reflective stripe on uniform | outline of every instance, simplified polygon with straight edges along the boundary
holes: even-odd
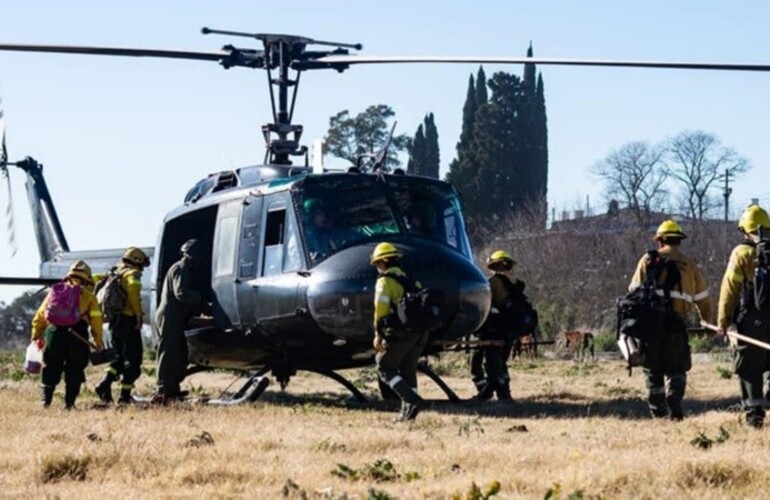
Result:
[[[665,394],[665,388],[663,387],[651,387],[653,388],[649,388],[648,393],[651,395]]]
[[[704,291],[698,293],[693,296],[693,300],[695,301],[699,301],[704,299],[709,296],[709,292],[708,290],[704,290]]]
[[[391,379],[387,382],[390,387],[393,388],[400,382],[404,380],[403,379],[400,375],[396,375]]]
[[[134,278],[129,278],[128,283],[129,285],[134,286],[141,286],[141,280]]]
[[[123,390],[130,390],[134,388],[134,384],[130,384],[122,383],[120,385],[120,389]]]
[[[106,372],[117,376],[118,374],[118,373],[117,369],[113,367],[109,367],[106,371]]]
[[[92,317],[102,317],[102,315],[101,311],[97,310],[92,310],[89,312],[89,316]]]
[[[748,408],[752,408],[761,407],[764,405],[765,401],[764,399],[750,399],[748,400],[744,400],[743,403],[744,407]]]
[[[379,302],[386,303],[390,303],[391,301],[390,297],[386,295],[383,294],[379,296],[377,300]]]
[[[499,312],[499,310],[497,308],[493,307],[490,309],[490,313],[494,314],[498,314]]]

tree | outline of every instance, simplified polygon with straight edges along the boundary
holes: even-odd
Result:
[[[390,132],[388,120],[396,115],[389,106],[380,104],[371,106],[361,113],[354,117],[350,116],[348,110],[342,111],[330,118],[329,129],[325,138],[325,142],[328,153],[336,157],[346,160],[355,165],[360,156],[378,152],[386,145]],[[406,135],[394,136],[389,148],[386,164],[391,167],[399,166],[398,153],[407,149],[410,143],[410,138]]]
[[[621,148],[614,150],[605,158],[593,166],[593,173],[605,182],[605,195],[608,200],[616,199],[625,204],[635,214],[641,230],[645,230],[649,227],[651,213],[655,210],[661,210],[667,194],[665,187],[668,173],[662,160],[664,152],[662,148],[650,146],[647,142],[636,141],[625,144]]]
[[[429,113],[425,119],[425,137],[426,143],[425,166],[424,175],[430,177],[438,179],[440,167],[440,154],[438,138],[438,133],[433,113]]]
[[[472,179],[473,173],[473,166],[468,159],[470,145],[473,139],[473,128],[477,106],[476,103],[476,94],[473,74],[469,78],[469,83],[463,110],[462,128],[460,138],[456,146],[457,157],[450,164],[449,171],[446,177],[447,181],[451,182],[456,186],[464,185]]]
[[[713,189],[719,187],[718,183],[728,176],[732,177],[745,172],[750,168],[748,160],[738,155],[733,149],[721,146],[719,139],[713,135],[700,130],[682,132],[665,145],[665,162],[670,176],[682,185],[682,204],[688,217],[701,221],[710,209],[718,205],[710,195]]]
[[[407,168],[407,172],[411,174],[435,178],[438,178],[439,174],[440,161],[437,131],[432,112],[424,117],[424,122],[418,126],[418,128],[410,147],[410,156]]]
[[[411,144],[410,151],[410,155],[407,167],[407,173],[414,175],[423,175],[422,172],[425,169],[426,143],[425,135],[423,131],[423,124],[420,123]]]
[[[44,294],[30,292],[26,292],[15,299],[9,304],[4,304],[0,305],[0,346],[7,348],[19,347],[28,341],[32,318],[45,296]]]

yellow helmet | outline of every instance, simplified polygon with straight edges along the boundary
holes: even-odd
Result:
[[[743,213],[740,218],[738,224],[739,229],[746,233],[750,233],[756,231],[760,228],[766,229],[770,228],[770,218],[765,210],[757,205],[750,205]]]
[[[377,245],[374,250],[371,257],[370,262],[373,265],[382,260],[393,258],[401,258],[403,255],[392,243],[382,242]]]
[[[657,229],[654,239],[659,240],[667,237],[681,239],[686,239],[687,237],[683,231],[679,223],[673,220],[668,219],[661,223]]]
[[[85,262],[80,259],[72,264],[67,274],[66,278],[72,277],[77,278],[89,284],[93,284],[93,280],[92,273],[90,266]]]
[[[146,254],[139,248],[135,247],[130,247],[123,253],[122,260],[127,263],[137,266],[146,267],[150,264],[150,260]]]
[[[506,264],[511,267],[517,263],[508,253],[503,250],[497,250],[491,254],[491,255],[487,260],[487,267],[490,268],[498,264]]]

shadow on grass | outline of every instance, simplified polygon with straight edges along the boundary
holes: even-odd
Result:
[[[561,392],[557,394],[518,399],[511,402],[465,400],[456,404],[446,400],[430,400],[426,410],[442,414],[494,417],[525,418],[546,418],[569,419],[591,417],[610,417],[630,420],[649,419],[649,412],[646,400],[638,397],[625,397],[589,401],[584,396],[567,392]],[[367,394],[371,401],[364,403],[359,403],[344,395],[334,392],[317,392],[301,394],[294,394],[278,392],[267,392],[257,401],[262,403],[283,406],[342,408],[357,411],[397,411],[400,403],[392,401],[384,401],[371,394]],[[683,406],[686,416],[694,416],[711,411],[732,411],[740,402],[739,397],[707,400],[685,400]]]

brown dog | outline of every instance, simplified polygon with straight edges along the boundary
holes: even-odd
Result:
[[[568,331],[564,332],[565,343],[565,347],[569,348],[573,358],[575,361],[580,362],[585,361],[589,353],[591,361],[595,359],[594,346],[594,335],[590,332],[582,332],[578,330]]]

